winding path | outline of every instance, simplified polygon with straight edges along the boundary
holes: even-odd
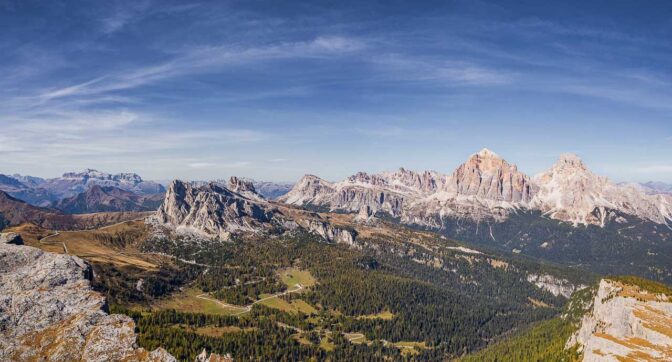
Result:
[[[268,300],[292,293],[299,292],[305,288],[300,284],[295,284],[296,289],[287,289],[286,291],[262,298],[248,305],[242,306],[234,305],[222,302],[214,298],[209,297],[207,293],[202,294],[195,296],[198,298],[209,301],[214,302],[223,307],[228,308],[239,309],[243,309],[243,311],[232,315],[237,316],[251,311],[251,310],[254,305],[262,302]]]
[[[51,245],[47,243],[44,241],[50,238],[53,237],[60,235],[59,231],[58,230],[54,230],[54,234],[51,234],[44,237],[38,240],[39,243],[43,245]],[[62,245],[64,250],[65,254],[69,254],[69,252],[65,243],[66,242],[61,242]]]

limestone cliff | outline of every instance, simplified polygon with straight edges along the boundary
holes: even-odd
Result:
[[[318,214],[270,202],[257,195],[252,184],[232,176],[229,184],[235,191],[216,183],[211,183],[199,186],[177,180],[173,181],[166,192],[165,200],[155,216],[159,223],[171,227],[177,232],[184,231],[199,233],[204,236],[229,241],[236,234],[248,234],[281,233],[301,229],[320,236],[327,241],[354,244],[356,232],[337,227],[321,219]]]
[[[672,361],[672,298],[667,287],[668,293],[653,290],[627,282],[603,279],[600,283],[592,303],[592,307],[582,320],[578,330],[567,343],[567,347],[577,347],[583,354],[583,361]]]
[[[92,290],[89,281],[91,270],[83,260],[73,256],[50,253],[32,247],[0,243],[0,361],[154,361],[176,361],[172,356],[160,348],[150,352],[136,346],[135,324],[127,315],[107,315],[105,297]]]

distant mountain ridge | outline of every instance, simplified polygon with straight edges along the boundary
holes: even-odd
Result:
[[[52,204],[52,207],[69,214],[82,214],[100,212],[139,211],[152,211],[157,210],[163,200],[163,194],[141,195],[112,186],[102,186],[94,184],[85,191],[77,195],[67,198],[62,199]]]
[[[638,184],[643,187],[647,193],[654,194],[660,193],[667,194],[672,194],[672,184],[668,183],[648,181],[648,182]]]
[[[616,217],[616,212],[627,214],[659,224],[668,224],[672,218],[672,195],[651,194],[634,187],[616,184],[603,177],[593,174],[576,155],[564,154],[551,169],[532,178],[526,175],[492,151],[484,149],[472,156],[451,174],[447,175],[432,171],[416,172],[403,169],[397,171],[371,175],[363,172],[358,173],[341,182],[331,183],[313,175],[306,175],[286,194],[278,200],[292,205],[320,207],[335,211],[357,212],[365,206],[376,212],[381,212],[400,218],[401,222],[441,228],[441,218],[446,216],[482,220],[504,221],[508,216],[521,210],[539,211],[553,219],[571,223],[575,225],[604,225],[609,221],[624,221]]]
[[[376,218],[390,219],[407,226],[438,231],[448,237],[480,246],[533,257],[567,265],[577,265],[602,274],[626,273],[668,282],[672,281],[672,264],[668,261],[672,251],[672,195],[647,193],[638,186],[617,184],[604,177],[593,174],[576,155],[565,154],[548,170],[534,177],[529,177],[491,151],[485,149],[473,155],[450,175],[431,171],[417,172],[404,169],[376,174],[358,173],[340,182],[330,182],[313,175],[305,175],[289,192],[277,201],[324,212],[357,213],[357,218],[369,222]]]
[[[82,172],[68,172],[57,178],[43,179],[37,177],[16,175],[9,176],[0,174],[0,191],[5,191],[12,196],[37,206],[48,206],[62,199],[73,197],[88,190],[91,186],[113,187],[132,192],[138,195],[150,195],[161,194],[165,192],[165,188],[158,183],[144,180],[137,174],[131,173],[110,174],[92,169],[87,169]]]
[[[60,230],[87,229],[140,218],[148,215],[148,213],[132,212],[104,212],[92,214],[88,214],[74,215],[66,214],[54,209],[38,207],[29,204],[21,200],[16,199],[5,192],[0,191],[0,230],[10,226],[15,226],[27,223],[31,223],[35,225],[49,229]]]

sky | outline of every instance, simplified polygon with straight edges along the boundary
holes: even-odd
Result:
[[[335,181],[359,171],[376,172],[404,168],[448,173],[482,147],[490,148],[531,176],[548,168],[564,152],[578,153],[592,170],[618,181],[672,181],[672,1],[596,1],[304,1],[62,1],[0,0],[0,173],[56,177],[64,172],[93,168],[108,172],[137,172],[146,179],[216,179],[236,175],[274,181],[294,181],[308,172]]]

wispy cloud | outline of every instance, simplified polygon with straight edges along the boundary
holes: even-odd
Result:
[[[243,47],[232,45],[204,46],[190,48],[179,51],[175,57],[167,62],[130,69],[103,75],[81,83],[49,90],[38,95],[37,100],[51,100],[59,98],[78,97],[83,97],[136,88],[169,79],[187,75],[213,72],[225,66],[245,65],[254,62],[283,59],[318,58],[327,58],[356,52],[365,48],[365,43],[357,39],[335,36],[320,36],[310,41],[283,43],[265,46]]]
[[[411,131],[398,126],[390,125],[380,125],[376,127],[368,127],[364,128],[360,127],[353,128],[355,132],[363,135],[377,137],[397,137],[405,135]]]
[[[267,140],[269,135],[256,130],[217,127],[205,130],[167,127],[161,125],[161,121],[153,117],[125,110],[100,112],[72,112],[44,117],[24,118],[17,122],[10,122],[0,118],[4,131],[12,137],[0,136],[0,154],[6,155],[7,162],[16,163],[34,163],[59,164],[71,162],[78,162],[84,159],[116,157],[120,160],[125,160],[129,157],[152,157],[158,154],[193,154],[205,148],[224,148],[238,145],[251,144]]]
[[[640,173],[656,174],[667,173],[672,173],[672,164],[652,164],[654,165],[649,165],[641,167],[638,167],[634,168],[634,171]]]
[[[401,54],[384,54],[375,58],[371,61],[391,79],[438,82],[448,86],[453,85],[500,85],[512,82],[516,76],[515,72],[489,67],[471,62],[447,59],[424,59],[418,56],[412,56]]]
[[[563,84],[551,84],[549,89],[552,91],[569,93],[582,96],[605,99],[619,103],[623,103],[645,108],[664,109],[672,109],[672,96],[667,94],[633,84],[629,87],[621,83],[609,86],[604,84],[579,82],[573,83],[567,82]]]
[[[101,18],[101,28],[102,32],[109,35],[119,31],[132,22],[140,20],[147,12],[152,4],[150,0],[139,0],[141,1],[126,2],[122,5],[114,7],[108,15]]]
[[[197,169],[210,168],[215,166],[216,165],[215,163],[207,162],[193,162],[187,164],[187,167]]]

